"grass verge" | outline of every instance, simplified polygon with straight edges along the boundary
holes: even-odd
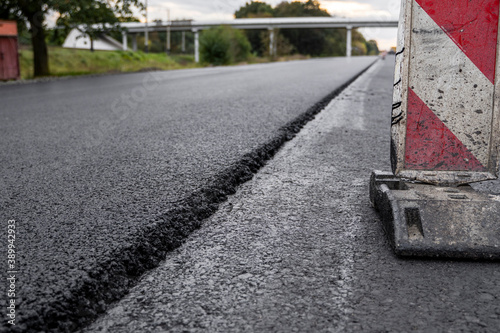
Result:
[[[147,54],[141,51],[94,51],[79,49],[68,49],[60,47],[49,46],[48,50],[49,54],[49,65],[51,76],[71,76],[93,74],[133,72],[148,70],[168,70],[204,67],[208,64],[196,64],[194,60],[194,55],[172,55],[168,56],[163,53],[151,53]],[[19,55],[21,79],[33,79],[33,51],[28,47],[21,47]],[[263,63],[272,62],[269,58],[252,56],[246,61],[235,65]],[[276,58],[274,61],[285,61],[309,59],[311,57],[299,55],[293,55]]]
[[[199,67],[194,61],[194,56],[190,55],[181,55],[167,56],[166,54],[154,53],[147,54],[140,51],[136,52],[130,51],[95,51],[76,49],[67,49],[60,47],[49,47],[49,65],[51,76],[67,76],[106,73],[132,72],[144,70],[166,70]],[[19,55],[21,79],[33,79],[33,53],[31,49],[21,48]]]

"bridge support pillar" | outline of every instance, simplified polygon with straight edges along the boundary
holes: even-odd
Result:
[[[347,28],[346,45],[346,57],[351,57],[352,53],[352,26],[348,26]]]
[[[132,49],[134,52],[137,51],[137,34],[132,34]]]
[[[171,52],[171,34],[170,25],[169,25],[166,30],[166,52],[169,56]],[[170,22],[168,23],[170,24]]]
[[[186,40],[185,35],[186,37],[186,32],[184,31],[182,31],[182,53],[184,54],[186,51]]]
[[[276,56],[276,35],[275,30],[272,26],[268,28],[269,32],[270,41],[269,44],[269,53],[270,57],[272,57]]]
[[[194,45],[195,51],[194,49],[195,55],[195,62],[198,63],[200,62],[199,45],[199,31],[197,30],[193,30],[194,34]]]
[[[126,31],[122,31],[122,49],[123,51],[127,51],[128,49],[127,33]]]

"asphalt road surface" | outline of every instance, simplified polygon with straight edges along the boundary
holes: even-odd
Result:
[[[7,297],[7,269],[3,266],[0,290],[2,304],[15,300],[16,326],[11,326],[3,319],[0,329],[23,332],[36,331],[69,331],[81,327],[107,308],[109,303],[122,297],[143,273],[157,264],[223,202],[228,194],[234,193],[237,185],[247,180],[295,132],[333,97],[332,93],[369,66],[375,57],[345,59],[341,58],[234,67],[146,73],[63,80],[36,84],[0,86],[0,140],[2,147],[0,158],[0,180],[1,227],[5,232],[9,220],[16,220],[15,297]],[[6,250],[7,237],[4,231],[0,244]],[[7,315],[3,306],[2,319]]]
[[[311,122],[266,165],[193,234],[183,246],[170,253],[160,267],[146,274],[127,296],[83,332],[498,332],[500,328],[500,264],[492,262],[399,259],[393,255],[382,229],[381,221],[369,202],[368,185],[372,169],[389,170],[389,139],[393,62],[387,60],[378,62],[348,88]],[[500,195],[500,183],[496,181],[477,186],[482,190]]]

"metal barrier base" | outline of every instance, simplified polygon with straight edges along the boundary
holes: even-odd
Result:
[[[370,187],[370,199],[374,208],[378,210],[384,223],[384,228],[397,255],[406,256],[481,259],[500,259],[500,196],[490,195],[477,192],[468,185],[456,187],[441,187],[402,180],[391,173],[378,171],[374,171],[371,176]]]

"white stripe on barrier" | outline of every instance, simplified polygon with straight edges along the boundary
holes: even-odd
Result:
[[[489,159],[489,147],[493,106],[494,86],[489,80],[467,56],[420,6],[415,1],[412,20],[411,52],[409,74],[409,85],[420,98],[434,113],[457,137],[483,165],[487,166]]]

